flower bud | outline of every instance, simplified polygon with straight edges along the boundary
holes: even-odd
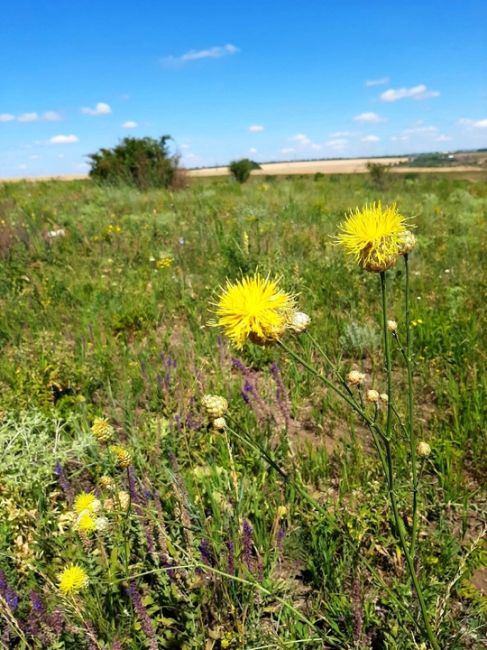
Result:
[[[388,320],[387,323],[387,330],[390,332],[396,332],[398,327],[398,325],[396,321],[394,320]]]
[[[106,418],[95,417],[92,425],[91,430],[93,434],[97,441],[101,443],[109,441],[113,435],[113,428],[110,424]]]
[[[376,403],[379,401],[380,397],[378,391],[371,389],[367,391],[366,395],[366,399],[367,401],[372,403]]]
[[[380,395],[380,400],[385,403],[388,403],[389,399],[389,398],[388,394],[384,393],[383,393],[381,394]]]
[[[214,419],[222,417],[226,412],[228,408],[228,404],[227,400],[223,397],[216,395],[204,395],[201,401],[202,405],[205,409],[209,417]]]
[[[417,446],[416,449],[417,455],[422,458],[428,458],[431,453],[431,449],[430,445],[426,442],[424,441],[420,441]]]
[[[349,372],[347,376],[347,380],[350,385],[360,385],[364,380],[366,376],[365,374],[360,372],[356,370],[353,370]]]
[[[305,331],[309,327],[311,320],[307,314],[303,312],[294,312],[288,325],[291,330],[297,333],[301,333]]]
[[[399,249],[398,251],[399,255],[404,255],[408,254],[412,252],[416,245],[416,238],[414,234],[410,231],[406,230],[402,235],[399,242]]]
[[[226,421],[224,417],[221,417],[214,419],[212,425],[214,430],[222,432],[226,429]]]

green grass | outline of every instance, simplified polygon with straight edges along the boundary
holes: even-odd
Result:
[[[486,323],[487,183],[429,174],[390,178],[380,194],[365,175],[255,179],[241,186],[226,179],[197,181],[179,193],[98,187],[87,181],[0,185],[0,371],[2,480],[0,487],[0,628],[8,648],[247,648],[418,648],[418,606],[409,586],[404,560],[391,529],[387,493],[370,437],[354,416],[277,347],[233,350],[212,326],[211,304],[224,280],[255,269],[280,276],[285,289],[299,294],[300,307],[312,317],[312,334],[345,373],[355,365],[367,371],[369,385],[386,390],[381,346],[379,277],[356,269],[334,243],[338,224],[349,209],[375,200],[394,201],[414,225],[419,244],[410,259],[414,338],[417,435],[433,447],[422,473],[421,532],[416,564],[442,648],[480,648],[487,599],[473,578],[485,562],[486,550],[478,540],[485,508],[486,440]],[[111,475],[117,490],[132,491],[132,504],[127,514],[107,490],[98,491],[110,522],[108,533],[83,541],[74,528],[70,498],[81,490],[95,490],[101,475]],[[94,415],[107,417],[134,459],[130,475],[116,467],[114,457],[89,434]],[[228,399],[230,430],[225,434],[210,431],[199,400],[206,393],[222,394]],[[57,573],[71,562],[79,563],[88,573],[91,585],[74,600],[62,598],[57,587]],[[398,438],[394,445],[400,506],[409,527],[410,488],[407,444]],[[400,263],[389,273],[390,313],[402,325],[404,269]],[[401,355],[394,350],[396,395],[406,390]],[[291,344],[319,365],[320,361],[304,337]],[[32,591],[40,595],[45,611],[30,604]],[[286,394],[277,386],[274,362],[279,369]],[[65,236],[49,238],[47,232],[64,228]],[[157,261],[169,255],[174,262],[166,268]],[[302,482],[315,504],[296,487]],[[265,460],[263,450],[288,478]]]

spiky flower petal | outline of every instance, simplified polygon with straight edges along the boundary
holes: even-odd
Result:
[[[76,496],[74,503],[74,509],[77,514],[80,514],[85,511],[91,513],[96,511],[100,508],[100,503],[93,493],[82,492]]]
[[[350,255],[354,257],[361,267],[368,271],[377,272],[383,272],[394,265],[400,252],[400,248],[406,228],[405,218],[398,212],[395,204],[383,208],[380,202],[352,211],[340,228],[341,232],[338,237],[338,241]]]
[[[251,276],[247,276],[234,283],[228,281],[216,306],[216,313],[218,320],[213,325],[222,327],[226,335],[238,349],[242,348],[247,339],[259,344],[276,341],[284,332],[290,318],[294,312],[294,298],[279,288],[277,280],[272,280],[268,277],[263,279],[258,272]]]
[[[72,564],[59,574],[58,578],[60,591],[65,595],[69,595],[76,594],[87,586],[89,582],[87,574],[81,566]]]
[[[89,511],[83,511],[79,516],[76,525],[77,530],[82,533],[86,533],[88,534],[94,532],[96,529],[96,525],[95,520],[92,515]]]

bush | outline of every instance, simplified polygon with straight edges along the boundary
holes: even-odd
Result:
[[[374,188],[380,190],[384,189],[390,173],[388,165],[383,165],[379,163],[369,162],[366,165]]]
[[[179,156],[171,155],[167,144],[171,137],[166,135],[157,140],[149,137],[142,138],[126,137],[118,145],[111,149],[102,148],[99,152],[88,155],[91,162],[90,177],[96,180],[113,184],[127,184],[135,186],[142,190],[155,187],[166,188],[173,185],[176,179],[179,160]]]
[[[249,177],[252,170],[259,169],[261,168],[259,164],[249,159],[244,158],[236,161],[232,161],[229,166],[229,170],[234,177],[239,183],[243,183],[247,181]]]

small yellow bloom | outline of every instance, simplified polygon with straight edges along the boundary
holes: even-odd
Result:
[[[238,349],[242,348],[248,338],[255,343],[262,344],[275,341],[283,334],[294,311],[294,298],[280,289],[276,280],[261,277],[258,272],[251,276],[247,276],[234,283],[227,281],[216,307],[217,322],[211,325],[222,327],[225,333]]]
[[[74,503],[74,509],[77,514],[81,514],[83,511],[90,513],[94,512],[98,510],[100,506],[100,504],[98,500],[93,493],[82,492],[76,496]]]
[[[65,569],[58,577],[60,591],[65,595],[71,595],[77,593],[88,586],[89,582],[87,574],[81,566],[72,564]]]
[[[156,262],[156,267],[160,269],[168,267],[172,264],[174,260],[172,256],[168,255],[167,255],[160,257]]]
[[[76,523],[76,527],[80,532],[85,533],[93,533],[96,529],[96,525],[95,521],[90,512],[85,511],[80,514]]]
[[[377,272],[382,272],[392,267],[397,259],[403,239],[402,238],[406,229],[406,224],[403,216],[399,213],[395,204],[383,208],[379,201],[350,213],[346,220],[340,227],[341,232],[337,240],[349,254],[353,255],[362,268],[368,271]]]
[[[106,418],[95,417],[92,425],[91,430],[95,438],[100,442],[106,442],[112,438],[113,434],[113,428],[110,424]]]

